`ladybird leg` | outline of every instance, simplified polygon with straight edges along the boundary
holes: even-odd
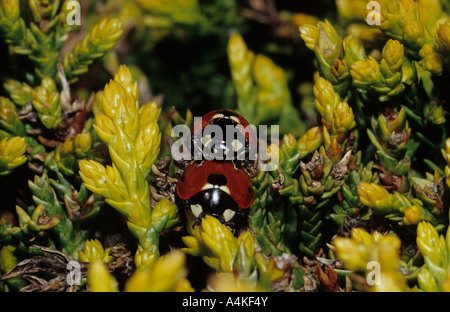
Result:
[[[202,212],[198,218],[196,220],[194,224],[194,226],[200,225],[202,219],[204,219],[204,218],[206,214],[207,213]]]

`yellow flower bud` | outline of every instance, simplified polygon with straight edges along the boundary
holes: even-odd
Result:
[[[131,93],[135,99],[138,99],[138,91],[137,82],[134,81],[131,72],[127,66],[123,65],[121,65],[118,70],[114,77],[114,81],[117,82],[121,83],[124,88],[125,88],[127,92]]]
[[[450,292],[450,268],[447,268],[447,270],[445,278],[441,283],[440,287],[441,291],[446,292]]]
[[[315,25],[318,21],[317,17],[303,13],[294,13],[292,16],[292,23],[297,26],[301,26],[309,24],[311,25]]]
[[[90,264],[88,275],[88,282],[90,291],[95,292],[118,292],[118,284],[114,277],[110,274],[105,264],[100,261],[96,260]]]
[[[422,59],[422,64],[423,68],[429,71],[434,75],[439,76],[442,74],[443,70],[443,60],[442,56],[437,50],[435,45],[433,44],[425,44],[419,52],[419,54]]]
[[[171,204],[167,198],[162,198],[158,203],[152,210],[152,224],[154,228],[158,231],[162,231],[163,229],[168,228],[176,223],[178,219],[177,214],[177,207],[175,204]]]
[[[416,2],[417,4],[417,8],[419,13],[420,19],[425,25],[429,26],[430,30],[434,27],[439,18],[446,14],[442,14],[442,5],[443,1],[437,0],[421,0]]]
[[[288,151],[292,150],[295,146],[297,142],[297,141],[294,134],[288,133],[290,134],[285,134],[282,139],[282,143],[281,147],[286,150]]]
[[[73,147],[75,154],[78,158],[82,158],[86,157],[87,153],[88,153],[92,146],[92,140],[91,136],[89,132],[84,132],[86,133],[81,133],[76,136],[73,142]]]
[[[322,127],[313,127],[308,130],[304,135],[302,135],[298,141],[298,149],[305,154],[308,154],[313,152],[319,148],[323,141],[323,134]]]
[[[161,138],[158,125],[156,122],[148,122],[145,127],[139,132],[135,141],[135,156],[140,166],[141,170],[145,176],[149,173],[152,165],[158,156]]]
[[[352,270],[365,270],[368,261],[368,256],[369,254],[367,248],[364,246],[359,244],[351,239],[338,237],[333,241],[334,248],[335,246],[336,253],[339,258],[344,264],[347,269]]]
[[[383,60],[385,60],[389,69],[390,73],[393,73],[398,70],[401,66],[403,62],[403,58],[404,50],[403,44],[396,40],[390,39],[385,45],[382,51]]]
[[[333,113],[332,128],[331,135],[342,133],[346,133],[356,127],[356,123],[354,119],[354,115],[352,110],[350,106],[349,106],[347,102],[340,102],[335,109]]]
[[[314,50],[315,44],[316,44],[319,33],[319,29],[317,26],[308,24],[304,24],[299,27],[300,35],[303,40],[304,40],[305,44],[310,50]]]
[[[376,253],[377,259],[380,264],[382,270],[388,270],[397,271],[399,263],[399,258],[401,242],[397,235],[387,235],[381,237],[376,243]]]
[[[446,22],[445,24],[439,24],[439,26],[437,29],[437,39],[439,43],[439,47],[444,51],[447,53],[450,53],[450,22]]]
[[[407,45],[411,46],[413,48],[418,50],[421,46],[422,47],[425,42],[424,25],[418,20],[413,20],[409,21],[406,21],[404,25],[403,32],[404,30],[404,39]]]
[[[339,94],[335,92],[332,84],[327,80],[321,77],[319,77],[315,82],[313,90],[314,94],[316,98],[314,102],[317,110],[325,121],[332,124],[333,118],[333,114],[336,107],[340,102],[340,98]]]
[[[107,178],[106,170],[104,166],[96,161],[90,160],[82,160],[79,162],[80,176],[84,182],[86,187],[93,192],[98,194],[107,198],[111,196],[106,182]]]
[[[219,220],[207,214],[199,226],[192,228],[192,224],[188,225],[188,230],[190,233],[198,242],[194,243],[192,239],[182,238],[185,242],[189,243],[189,247],[195,247],[196,249],[185,248],[183,249],[186,253],[193,254],[202,254],[204,261],[218,272],[233,272],[233,265],[238,249],[238,242],[227,226],[223,225]]]
[[[260,292],[264,290],[255,283],[253,283],[237,278],[234,274],[230,273],[217,273],[208,281],[208,288],[210,288],[214,291],[219,292]]]
[[[365,88],[372,85],[378,85],[384,80],[382,76],[380,71],[380,67],[377,61],[373,57],[369,56],[367,60],[361,60],[357,61],[351,65],[351,73],[353,80],[354,84],[359,87]]]
[[[419,272],[417,277],[419,286],[421,290],[428,292],[438,292],[439,288],[435,279],[429,270],[425,267],[424,267]]]
[[[242,102],[240,107],[244,115],[248,115],[254,107],[250,107],[254,102],[254,92],[252,72],[252,67],[254,59],[254,53],[248,49],[242,37],[236,33],[232,33],[230,36],[227,47],[227,52],[231,70],[231,74],[238,98]]]
[[[371,235],[361,228],[354,228],[351,230],[351,234],[352,240],[358,244],[361,244],[367,247],[371,246],[375,241],[375,238],[379,239],[379,233],[375,231],[373,235]]]
[[[423,219],[422,212],[422,208],[417,205],[412,205],[405,210],[404,215],[403,222],[407,225],[417,224],[419,221]]]
[[[138,249],[135,255],[135,264],[137,268],[145,269],[148,268],[152,268],[157,261],[158,259],[158,255],[153,251],[155,250],[148,250],[144,248],[140,245],[138,245]]]
[[[178,290],[187,291],[192,291],[192,288],[186,279],[187,273],[185,266],[185,257],[184,253],[178,250],[174,250],[158,259],[152,267],[140,268],[137,269],[127,282],[125,286],[125,291],[132,292],[141,292],[145,291],[158,292],[166,292]]]
[[[373,292],[405,292],[409,290],[407,286],[406,280],[400,272],[390,270],[386,272],[382,270],[380,274],[381,285],[373,285]]]
[[[400,252],[401,240],[395,235],[388,235],[384,236],[377,232],[375,232],[371,235],[362,229],[354,228],[351,233],[351,238],[346,238],[338,237],[334,239],[333,244],[335,248],[337,257],[342,261],[347,269],[355,271],[365,271],[369,269],[368,264],[372,261],[378,262],[380,269],[380,275],[381,284],[373,286],[372,291],[404,291],[408,289],[405,278],[398,271],[400,263]]]
[[[58,125],[61,120],[62,108],[60,101],[60,96],[56,88],[55,82],[50,77],[45,77],[42,81],[40,86],[31,91],[32,99],[32,105],[36,110],[39,117],[44,126],[49,129],[55,129]]]
[[[363,0],[336,0],[336,6],[338,11],[341,16],[349,20],[352,20],[363,21],[365,17],[365,10],[367,5],[367,1]]]
[[[266,152],[269,158],[269,160],[274,160],[279,159],[280,155],[280,153],[278,145],[271,143],[267,148]]]
[[[381,210],[390,211],[392,207],[391,207],[389,198],[390,196],[389,192],[381,186],[375,183],[362,182],[358,185],[357,192],[360,199],[361,203],[371,208],[376,208],[377,210]]]
[[[152,101],[141,107],[139,112],[140,124],[140,128],[145,127],[148,123],[157,121],[159,117],[161,112],[161,109],[156,101]]]
[[[417,227],[417,245],[420,251],[423,255],[425,259],[426,263],[429,262],[434,266],[441,268],[447,268],[448,264],[448,260],[446,243],[444,237],[439,235],[433,225],[427,222],[421,222]]]
[[[101,243],[96,239],[92,239],[94,240],[87,240],[83,246],[83,250],[79,252],[79,256],[81,261],[86,262],[95,262],[93,261],[109,262],[113,261],[114,258],[110,255],[109,254],[110,248],[104,249]]]
[[[24,154],[27,148],[26,141],[24,137],[13,137],[9,139],[5,137],[0,142],[0,175],[5,175],[9,174],[12,170],[21,165],[25,163],[27,159]]]
[[[3,17],[8,19],[12,21],[14,21],[18,19],[20,15],[20,5],[19,0],[4,0],[2,1],[1,2],[0,16],[1,18],[3,14]]]

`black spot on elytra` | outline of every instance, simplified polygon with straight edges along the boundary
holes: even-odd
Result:
[[[213,185],[217,185],[220,186],[225,185],[227,184],[227,180],[225,176],[221,174],[212,174],[208,176],[207,182]]]

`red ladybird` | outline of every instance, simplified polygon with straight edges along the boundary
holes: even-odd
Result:
[[[194,126],[192,130],[192,134],[193,136],[197,135],[204,129],[209,125],[218,125],[220,126],[233,125],[237,127],[240,132],[244,135],[249,144],[256,146],[256,138],[253,131],[249,126],[249,124],[247,120],[235,111],[227,109],[218,109],[220,110],[215,110],[208,113],[203,116],[200,122],[197,122]]]
[[[251,158],[250,155],[256,155],[256,138],[252,128],[244,117],[233,111],[228,109],[223,109],[210,112],[203,116],[194,126],[191,133],[191,153],[194,159],[199,160],[238,160],[242,162],[248,161]],[[216,137],[219,133],[222,137]]]
[[[177,199],[185,209],[188,217],[195,220],[195,224],[198,224],[205,215],[210,215],[215,217],[223,223],[232,226],[241,221],[243,214],[242,209],[248,209],[254,200],[254,193],[252,183],[248,174],[242,169],[236,168],[234,163],[230,161],[194,161],[185,169],[176,186]]]
[[[225,109],[210,112],[204,115],[194,126],[191,133],[191,152],[193,159],[200,160],[233,160],[237,166],[241,166],[249,173],[253,175],[256,162],[257,140],[254,132],[247,121],[239,114],[231,110]],[[216,138],[216,129],[222,137]]]

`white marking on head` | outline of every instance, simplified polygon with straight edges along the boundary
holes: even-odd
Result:
[[[236,152],[240,150],[243,146],[243,144],[239,141],[241,140],[235,139],[232,142],[232,146],[234,151]]]
[[[206,135],[201,138],[201,142],[203,146],[208,146],[211,141],[212,141],[212,137],[211,134],[207,134],[209,135]]]
[[[237,123],[240,124],[240,121],[238,117],[234,116],[230,116],[231,119]]]
[[[212,119],[220,118],[224,117],[224,115],[220,113],[216,114],[210,119]]]
[[[226,209],[223,213],[223,217],[225,221],[226,222],[230,221],[234,216],[235,215],[235,211],[230,209]]]
[[[214,186],[215,185],[208,183],[204,185],[201,190],[206,190],[214,188]]]
[[[201,214],[203,211],[202,206],[200,204],[190,205],[191,210],[194,215],[194,216],[198,218]]]
[[[219,189],[223,191],[229,195],[230,195],[231,192],[230,191],[228,187],[224,185],[220,186]]]

